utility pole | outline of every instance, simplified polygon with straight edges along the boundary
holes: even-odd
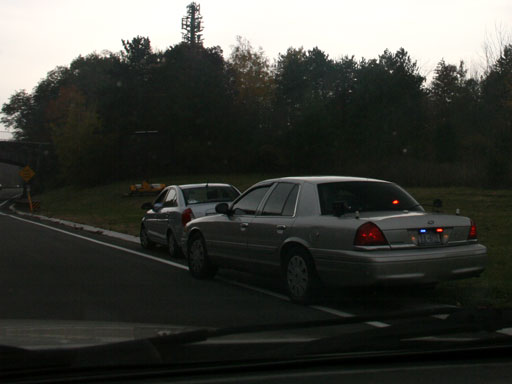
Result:
[[[182,32],[183,40],[184,41],[193,45],[202,45],[202,36],[201,32],[203,31],[202,21],[202,17],[200,14],[200,5],[193,2],[187,6],[187,15],[182,18],[182,29],[186,32]]]

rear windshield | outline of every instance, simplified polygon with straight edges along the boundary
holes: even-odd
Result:
[[[230,202],[239,196],[239,192],[235,188],[228,186],[207,186],[203,187],[199,187],[182,189],[185,200],[186,205],[209,203],[222,202]]]
[[[423,211],[423,209],[412,196],[396,185],[391,183],[381,182],[339,182],[319,184],[318,189],[322,215],[334,214],[334,206],[344,205],[344,212],[367,211],[400,211],[404,210],[419,211]]]

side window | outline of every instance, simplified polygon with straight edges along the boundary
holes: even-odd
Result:
[[[169,190],[168,189],[164,189],[155,199],[153,204],[154,210],[158,210],[161,209],[165,200],[165,198]]]
[[[275,189],[274,189],[269,197],[266,202],[261,215],[270,216],[278,216],[285,215],[284,209],[287,202],[292,191],[295,187],[299,188],[295,184],[289,183],[279,183]],[[289,212],[290,211],[289,207],[286,215],[289,216],[293,215],[294,206],[293,206],[291,215]]]
[[[284,207],[282,215],[285,216],[293,216],[295,213],[295,211],[299,187],[298,185],[295,185],[289,195]]]
[[[261,201],[271,186],[265,186],[254,189],[247,194],[243,197],[234,205],[232,209],[235,215],[254,215]]]
[[[168,193],[166,198],[165,205],[167,207],[176,207],[177,205],[177,194],[175,189],[173,188],[171,188]]]

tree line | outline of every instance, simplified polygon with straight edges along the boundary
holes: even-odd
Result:
[[[428,82],[406,50],[385,51],[375,59],[347,57],[334,60],[320,49],[290,48],[271,63],[262,50],[253,48],[249,42],[239,37],[227,59],[220,48],[182,42],[163,51],[154,51],[149,38],[138,36],[123,42],[123,51],[96,53],[77,57],[69,65],[55,68],[30,92],[23,90],[14,93],[2,108],[1,122],[14,130],[16,140],[53,143],[58,162],[58,179],[61,183],[89,185],[107,180],[185,173],[224,173],[257,172],[288,175],[339,174],[386,178],[410,185],[464,185],[502,187],[512,185],[512,171],[509,154],[512,142],[512,45],[506,46],[481,77],[470,77],[463,61],[455,65],[441,60],[436,66],[432,79]]]

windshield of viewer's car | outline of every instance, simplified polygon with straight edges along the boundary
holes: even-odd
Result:
[[[366,211],[399,211],[408,210],[423,211],[422,207],[408,194],[403,190],[394,184],[390,183],[376,182],[335,182],[331,183],[318,184],[318,189],[322,215],[329,215],[334,213],[336,204],[343,204],[345,212]]]
[[[289,344],[343,335],[362,344],[354,349],[342,338],[331,342],[357,354],[387,348],[394,353],[395,340],[375,340],[372,332],[408,329],[404,321],[424,325],[421,336],[435,340],[446,316],[416,318],[410,312],[435,308],[512,308],[512,0],[461,1],[445,0],[427,4],[416,1],[296,1],[108,0],[68,1],[0,0],[0,183],[0,384],[6,360],[2,347],[71,349],[141,338],[171,339],[182,346],[172,364],[182,364],[181,358],[200,363],[231,359],[232,366],[252,358],[267,361],[260,349],[269,348],[271,358],[291,359]],[[141,341],[139,362],[136,351],[121,345],[121,353],[104,354],[99,366],[129,364],[145,367],[152,348]],[[185,344],[215,328],[217,339]],[[251,330],[251,337],[224,333],[238,327]],[[323,322],[354,320],[331,327]],[[512,321],[506,327],[512,348]],[[311,356],[309,346],[297,360]],[[309,328],[294,328],[299,323],[315,324]],[[370,332],[357,338],[355,328]],[[13,349],[19,367],[25,363]],[[232,347],[233,356],[221,352]]]

